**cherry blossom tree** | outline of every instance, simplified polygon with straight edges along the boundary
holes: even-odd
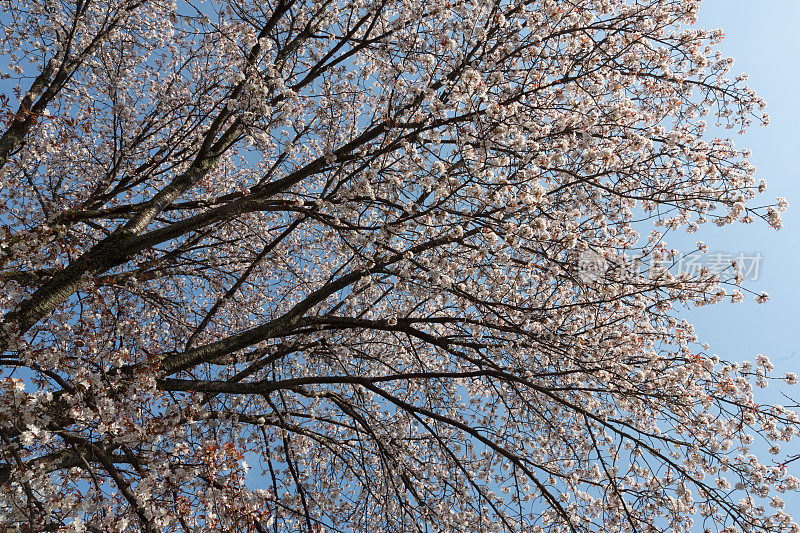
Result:
[[[681,273],[671,267],[679,253],[667,244],[668,232],[763,220],[777,228],[786,202],[754,202],[762,190],[746,152],[727,138],[710,138],[705,120],[736,132],[763,121],[763,103],[715,47],[723,34],[695,28],[697,0],[210,0],[2,0],[3,89],[0,146],[0,351],[0,529],[38,531],[476,532],[691,531],[800,531],[784,509],[780,494],[800,487],[785,463],[752,453],[753,444],[776,454],[798,431],[798,416],[786,407],[759,404],[753,388],[774,379],[768,358],[737,364],[711,355],[681,315],[682,307],[744,298],[740,271]],[[625,258],[635,257],[648,268],[630,268]]]

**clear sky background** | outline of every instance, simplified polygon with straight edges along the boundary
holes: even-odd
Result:
[[[784,228],[778,232],[760,221],[749,225],[740,224],[718,228],[710,226],[692,235],[692,240],[706,240],[710,251],[761,253],[763,257],[759,279],[745,283],[750,289],[769,292],[770,301],[759,305],[750,298],[744,304],[719,304],[689,311],[690,317],[698,332],[722,358],[733,360],[751,359],[758,353],[766,353],[776,366],[776,372],[800,371],[800,249],[800,164],[800,36],[800,0],[703,0],[700,27],[721,28],[727,33],[720,50],[736,60],[730,76],[743,72],[750,75],[749,85],[767,101],[771,122],[768,127],[752,126],[748,133],[735,139],[738,145],[752,149],[751,161],[758,169],[758,177],[767,179],[768,190],[754,201],[772,202],[776,196],[787,197],[791,207],[784,215]],[[800,386],[779,388],[800,398]],[[800,454],[800,440],[794,449]]]
[[[688,311],[688,316],[702,339],[711,345],[711,352],[733,361],[752,360],[758,352],[767,354],[775,365],[777,375],[792,371],[800,373],[800,191],[800,28],[800,0],[703,0],[699,26],[707,29],[722,28],[727,36],[720,46],[723,53],[736,59],[730,77],[743,72],[750,75],[749,85],[767,101],[771,124],[767,127],[753,126],[747,134],[736,139],[738,145],[752,149],[751,163],[758,167],[758,177],[767,179],[768,187],[763,197],[766,203],[778,196],[787,197],[791,207],[784,215],[784,228],[778,232],[763,223],[709,228],[694,234],[692,240],[706,240],[710,251],[739,252],[761,252],[763,259],[758,280],[745,282],[750,289],[769,292],[770,300],[760,306],[750,298],[741,304],[721,304]],[[765,390],[756,389],[763,402],[791,404],[781,393],[800,399],[800,384],[792,387],[775,383]],[[800,493],[786,497],[787,509],[796,519],[800,518]],[[783,447],[785,451],[800,455],[800,438]],[[789,470],[800,478],[800,459]]]
[[[800,234],[800,102],[800,4],[797,0],[703,0],[700,25],[705,28],[722,28],[727,35],[721,46],[723,53],[736,59],[731,75],[742,72],[750,75],[749,85],[767,100],[771,123],[768,127],[753,126],[748,133],[736,139],[738,145],[753,149],[751,161],[758,169],[758,176],[767,179],[768,189],[762,197],[767,201],[783,195],[790,201],[790,210],[784,214],[784,228],[777,232],[762,223],[728,226],[718,230],[710,227],[694,235],[709,242],[709,251],[743,252],[761,252],[764,256],[759,280],[749,283],[750,288],[768,291],[771,300],[765,304],[716,305],[692,313],[695,324],[715,348],[735,358],[762,352],[787,371],[800,371],[800,277],[798,273]]]

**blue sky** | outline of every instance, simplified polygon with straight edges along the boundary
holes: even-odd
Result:
[[[776,372],[800,371],[800,306],[800,277],[798,273],[800,221],[800,172],[796,157],[800,154],[800,99],[800,60],[797,22],[800,18],[800,3],[796,0],[703,0],[700,27],[725,29],[726,38],[721,45],[722,52],[736,59],[731,75],[744,72],[750,75],[749,85],[767,100],[771,123],[768,127],[753,126],[748,133],[736,139],[738,145],[750,148],[753,153],[751,161],[758,169],[758,177],[767,179],[768,188],[762,199],[773,202],[776,196],[784,196],[790,201],[790,210],[784,214],[784,228],[778,232],[763,223],[729,226],[720,229],[709,227],[692,236],[709,243],[709,251],[761,253],[763,257],[759,279],[747,282],[750,289],[769,292],[770,300],[761,306],[750,299],[744,304],[721,304],[690,311],[690,318],[700,334],[722,358],[734,360],[752,359],[758,353],[766,353],[776,366]],[[795,395],[800,398],[800,388],[794,388]],[[800,453],[800,444],[795,444],[795,451]]]
[[[719,229],[709,227],[691,237],[709,243],[709,251],[762,253],[761,274],[756,281],[746,282],[752,290],[769,292],[770,300],[761,306],[750,299],[744,304],[722,304],[689,311],[687,315],[699,334],[721,358],[734,361],[751,360],[759,353],[766,353],[775,365],[777,376],[789,371],[800,372],[800,276],[798,272],[800,233],[800,165],[796,162],[800,151],[800,54],[798,22],[800,18],[800,2],[796,0],[703,0],[699,27],[722,28],[727,33],[720,50],[736,60],[731,75],[743,72],[750,75],[749,85],[767,101],[771,124],[765,128],[756,125],[745,135],[736,139],[738,145],[750,148],[753,154],[751,161],[758,169],[759,178],[767,178],[768,188],[764,197],[768,202],[781,195],[790,201],[790,210],[784,214],[784,228],[778,232],[764,224],[729,226]],[[762,402],[789,404],[782,391],[800,400],[800,385],[792,387],[776,383],[765,390],[757,391]],[[800,512],[800,494],[786,495],[787,509],[797,519]],[[800,440],[783,447],[785,452],[800,454]],[[796,461],[790,472],[800,477],[800,461]]]

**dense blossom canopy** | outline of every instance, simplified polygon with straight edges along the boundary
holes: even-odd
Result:
[[[753,203],[766,184],[757,182],[746,151],[706,133],[707,126],[743,130],[762,116],[763,103],[715,48],[722,33],[695,28],[698,0],[2,0],[3,89],[0,167],[0,527],[42,531],[475,532],[692,531],[800,531],[782,507],[781,493],[800,487],[785,463],[752,453],[752,446],[775,453],[798,432],[798,416],[788,408],[758,404],[752,388],[772,379],[769,359],[733,364],[710,354],[680,315],[681,307],[744,298],[741,271],[679,273],[669,267],[678,257],[665,238],[670,231],[763,220],[778,228],[785,201]],[[641,269],[620,263],[635,256]],[[603,268],[586,270],[587,257]]]

